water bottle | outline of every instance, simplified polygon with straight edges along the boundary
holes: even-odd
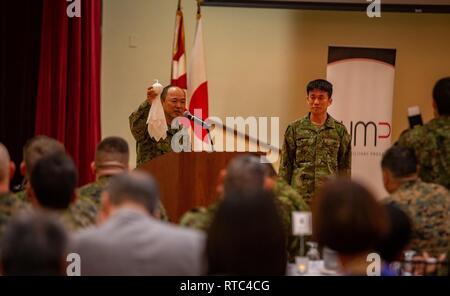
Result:
[[[318,250],[318,244],[315,242],[308,242],[309,249],[307,253],[306,252],[306,257],[309,259],[310,265],[311,270],[316,270],[319,268],[318,263],[320,260],[320,254]]]

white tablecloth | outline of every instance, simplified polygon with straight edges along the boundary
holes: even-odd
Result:
[[[338,275],[337,273],[324,269],[324,264],[323,260],[318,260],[320,261],[309,261],[308,271],[306,273],[302,274],[299,272],[297,267],[295,263],[292,263],[288,264],[288,271],[287,275],[292,276],[323,276]]]

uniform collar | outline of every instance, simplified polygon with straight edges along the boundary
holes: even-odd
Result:
[[[327,114],[327,118],[324,124],[320,129],[326,128],[330,128],[334,129],[336,125],[335,124],[335,120],[328,112]],[[317,127],[310,119],[311,112],[310,114],[310,112],[303,118],[302,122],[303,122],[305,126],[313,126]]]

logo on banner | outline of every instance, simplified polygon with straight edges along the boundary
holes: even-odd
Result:
[[[364,147],[371,143],[375,147],[377,147],[377,142],[380,138],[380,140],[386,139],[388,140],[391,134],[391,126],[389,122],[383,121],[376,123],[373,121],[358,121],[354,124],[352,120],[350,123],[350,135],[353,142],[353,146],[363,143]]]

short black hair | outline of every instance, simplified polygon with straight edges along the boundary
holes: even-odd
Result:
[[[435,85],[433,89],[433,97],[436,104],[439,115],[450,115],[450,77],[446,77],[439,80]]]
[[[315,89],[316,89],[327,92],[329,98],[333,97],[332,96],[333,90],[333,85],[329,82],[327,80],[321,79],[315,79],[317,80],[310,81],[307,85],[307,90],[306,88],[307,94],[308,96],[309,94],[309,92]]]
[[[53,153],[38,160],[31,174],[31,186],[40,205],[47,208],[60,210],[68,208],[75,193],[75,190],[77,186],[77,170],[74,163],[70,157],[63,153]]]
[[[414,150],[410,148],[399,145],[394,145],[386,151],[383,155],[381,163],[382,168],[390,171],[394,177],[399,178],[409,176],[417,172],[417,168],[418,162]]]
[[[109,182],[106,189],[110,197],[111,203],[115,205],[119,205],[126,201],[131,201],[136,203],[145,207],[150,215],[154,214],[159,205],[159,186],[152,176],[141,172],[136,172],[130,173],[126,172],[114,176]]]
[[[412,230],[412,222],[408,215],[401,209],[393,203],[389,203],[384,206],[387,212],[389,220],[389,225],[387,234],[383,238],[380,243],[380,245],[377,249],[377,251],[383,259],[389,263],[397,260],[401,258],[402,252],[411,240]]]
[[[112,136],[111,137],[107,137],[102,140],[97,146],[96,150],[95,161],[97,165],[110,161],[117,161],[122,163],[127,166],[129,162],[129,147],[127,141],[120,137]]]
[[[25,212],[13,217],[8,225],[6,226],[2,242],[2,254],[1,258],[4,275],[18,276],[21,275],[64,275],[65,270],[63,264],[68,243],[68,237],[67,232],[56,217],[40,211],[34,211],[32,212]]]
[[[208,232],[206,247],[208,266],[208,275],[248,275],[257,276],[284,275],[286,270],[287,255],[286,250],[286,245],[282,222],[275,204],[273,193],[268,191],[261,190],[244,192],[234,191],[226,192],[223,200],[219,205]]]

